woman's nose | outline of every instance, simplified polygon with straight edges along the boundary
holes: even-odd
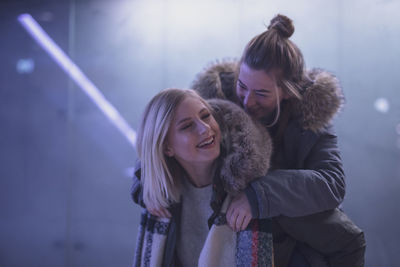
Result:
[[[245,96],[243,100],[243,104],[246,109],[250,108],[255,105],[255,100],[253,94],[250,92],[248,92]]]
[[[202,134],[208,131],[210,128],[209,124],[208,124],[205,122],[201,120],[199,120],[198,125],[198,129],[200,134]]]

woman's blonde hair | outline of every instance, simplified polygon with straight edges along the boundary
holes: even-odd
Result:
[[[152,98],[146,107],[143,114],[137,137],[137,145],[136,145],[138,156],[141,162],[141,182],[143,186],[143,199],[147,208],[153,208],[158,209],[162,207],[167,208],[170,204],[179,202],[180,196],[180,174],[181,168],[174,158],[167,157],[164,152],[166,138],[177,108],[182,101],[187,97],[194,97],[198,99],[209,108],[209,106],[195,91],[188,89],[165,89]]]

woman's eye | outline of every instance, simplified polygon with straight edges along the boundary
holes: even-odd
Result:
[[[181,130],[184,130],[190,128],[192,125],[192,123],[190,123],[183,125],[181,128]]]

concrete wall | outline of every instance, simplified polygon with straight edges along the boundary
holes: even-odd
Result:
[[[292,38],[302,50],[308,67],[323,67],[335,73],[342,82],[347,100],[346,108],[335,120],[347,176],[347,193],[343,208],[355,222],[365,230],[368,244],[366,266],[398,266],[400,249],[398,244],[400,217],[398,205],[400,198],[400,75],[400,20],[397,14],[400,7],[399,1],[379,0],[325,1],[321,0],[277,1],[212,0],[197,1],[147,0],[85,1],[72,0],[68,1],[4,1],[0,2],[0,213],[0,266],[131,266],[140,211],[130,200],[131,170],[136,158],[136,151],[90,100],[34,41],[16,20],[20,13],[30,13],[44,29],[72,58],[135,130],[144,106],[155,93],[167,87],[187,88],[197,72],[214,59],[239,57],[244,46],[250,38],[264,30],[270,19],[277,13],[286,14],[294,20],[296,31]]]

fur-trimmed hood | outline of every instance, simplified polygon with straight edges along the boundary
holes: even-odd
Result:
[[[233,196],[244,190],[249,182],[266,174],[270,166],[270,160],[272,152],[272,141],[266,129],[262,125],[255,121],[240,107],[230,101],[219,99],[212,99],[207,101],[212,108],[214,117],[219,125],[221,131],[222,141],[221,143],[220,168],[218,175],[222,182],[223,187],[226,192]]]
[[[303,129],[318,132],[328,125],[344,104],[344,96],[338,80],[335,76],[328,72],[321,69],[313,69],[307,72],[312,82],[304,91],[302,100],[292,99],[290,101],[294,117],[299,117]],[[236,80],[239,68],[238,61],[230,60],[224,60],[208,65],[205,70],[198,74],[190,87],[194,89],[205,99],[216,98],[227,99],[240,105],[235,93]]]

